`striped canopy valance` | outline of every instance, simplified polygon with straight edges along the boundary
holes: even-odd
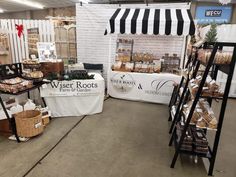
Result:
[[[195,32],[195,25],[189,9],[127,9],[123,9],[119,8],[114,12],[109,21],[106,28],[105,35],[110,33],[110,34],[114,33],[119,34],[133,34],[166,35],[193,35]]]

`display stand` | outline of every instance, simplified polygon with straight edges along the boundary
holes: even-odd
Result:
[[[118,8],[111,17],[109,21],[106,29],[105,34],[112,34],[141,35],[139,34],[148,35],[163,35],[184,36],[193,35],[195,32],[195,26],[189,9],[170,9],[166,8],[156,9],[152,8],[140,9],[130,9]],[[108,94],[113,97],[131,100],[135,100],[146,101],[156,103],[168,104],[169,102],[173,87],[173,83],[179,83],[181,77],[176,78],[177,75],[173,74],[171,77],[168,73],[155,74],[145,73],[126,72],[133,69],[127,69],[120,73],[119,69],[116,71],[112,71],[109,65],[108,72]],[[168,63],[170,67],[178,63],[179,65],[179,61],[174,59],[169,61],[168,62],[168,58],[166,64]],[[180,15],[186,17],[182,20],[176,17]],[[156,97],[154,96],[159,96],[160,94],[163,98]],[[170,83],[172,82],[171,86],[165,83]],[[159,17],[163,15],[163,20]],[[109,64],[111,64],[111,57]],[[166,79],[165,75],[169,77]],[[160,87],[158,86],[163,85]]]
[[[177,159],[179,154],[183,153],[197,157],[201,157],[209,159],[210,164],[208,172],[208,175],[212,176],[214,167],[216,156],[222,128],[224,117],[226,107],[230,88],[234,71],[236,60],[236,43],[219,43],[215,43],[208,63],[204,63],[198,60],[198,57],[196,57],[197,60],[191,68],[193,69],[193,79],[199,71],[200,64],[206,67],[203,73],[202,79],[198,88],[188,115],[186,116],[183,112],[183,106],[186,102],[190,95],[191,90],[188,84],[190,77],[182,77],[182,82],[181,84],[185,83],[184,89],[180,97],[178,105],[175,113],[170,131],[172,134],[169,144],[171,146],[174,141],[175,147],[175,153],[171,164],[171,168],[174,168]],[[214,143],[212,148],[208,145],[208,153],[198,153],[194,151],[186,151],[181,149],[184,140],[189,127],[196,126],[191,124],[190,123],[192,117],[198,102],[200,98],[206,98],[210,106],[213,99],[220,99],[222,100],[218,123],[215,135]],[[207,76],[211,73],[211,77],[215,80],[217,77],[218,71],[221,71],[227,74],[227,78],[226,85],[224,91],[223,97],[207,96],[202,96],[203,87],[206,81]],[[233,53],[231,63],[227,65],[225,64],[214,64],[214,61],[217,50],[225,48],[223,47],[233,47]],[[181,131],[181,135],[182,136],[178,137],[177,132],[177,124],[180,123],[184,125]],[[204,129],[205,135],[209,129]],[[206,44],[203,46],[205,47],[212,44]],[[178,94],[177,90],[175,93]],[[175,95],[171,97],[176,97]]]
[[[39,89],[44,83],[45,82],[40,82],[36,84],[34,84],[34,86],[28,89],[21,91],[20,91],[16,93],[12,93],[8,92],[0,91],[0,103],[8,120],[11,127],[12,131],[16,138],[17,142],[20,142],[20,140],[17,134],[17,131],[15,123],[15,119],[10,117],[4,104],[2,97],[3,93],[5,95],[12,95],[16,96],[21,95],[27,93],[29,99],[30,97],[30,91],[34,90],[35,89]],[[1,76],[0,78],[1,80],[6,79],[8,79],[16,77],[21,77],[22,75],[22,67],[21,63],[15,63],[17,64],[1,65],[0,66],[0,72]],[[44,100],[44,98],[41,99],[46,107],[46,104]]]
[[[37,43],[40,42],[39,35],[39,28],[29,28],[31,29],[27,29],[28,37],[28,42],[29,56],[27,56],[31,58],[31,54],[32,55],[38,56]]]

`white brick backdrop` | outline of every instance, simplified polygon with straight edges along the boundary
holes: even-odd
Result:
[[[102,63],[104,66],[104,77],[107,78],[107,70],[109,66],[109,62],[114,59],[116,46],[116,42],[117,35],[110,35],[104,36],[105,29],[108,21],[111,16],[114,12],[119,6],[119,5],[90,4],[83,4],[81,7],[78,3],[76,6],[77,40],[77,52],[79,62],[96,63]],[[180,57],[182,54],[184,37],[172,36],[159,36],[137,35],[120,35],[118,36],[135,39],[134,51],[149,52],[154,54],[160,57],[164,55],[164,53],[177,53]],[[169,8],[173,7],[178,8],[190,8],[186,3],[179,3],[174,5],[172,4],[154,4],[147,7],[152,8]],[[136,5],[122,5],[122,7],[137,8],[143,8],[147,6],[140,4]]]

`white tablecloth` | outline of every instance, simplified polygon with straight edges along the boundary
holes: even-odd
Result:
[[[118,72],[114,71],[110,71],[109,73],[108,80],[108,94],[113,97],[118,98],[125,99],[129,100],[142,101],[157,103],[168,104],[170,100],[172,93],[173,89],[173,85],[175,82],[179,83],[181,79],[181,77],[177,75],[165,73],[155,73],[151,74],[145,73]]]
[[[94,114],[102,112],[103,108],[104,95],[105,85],[104,80],[100,74],[94,73],[89,73],[95,75],[93,80],[83,80],[61,81],[54,81],[41,88],[41,97],[44,97],[47,105],[51,111],[53,117],[77,116]]]

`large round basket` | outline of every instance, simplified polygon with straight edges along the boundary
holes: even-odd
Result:
[[[42,122],[42,115],[40,111],[36,110],[28,110],[16,114],[15,117],[16,125],[18,136],[23,137],[32,137],[38,135],[42,133],[44,129]]]

